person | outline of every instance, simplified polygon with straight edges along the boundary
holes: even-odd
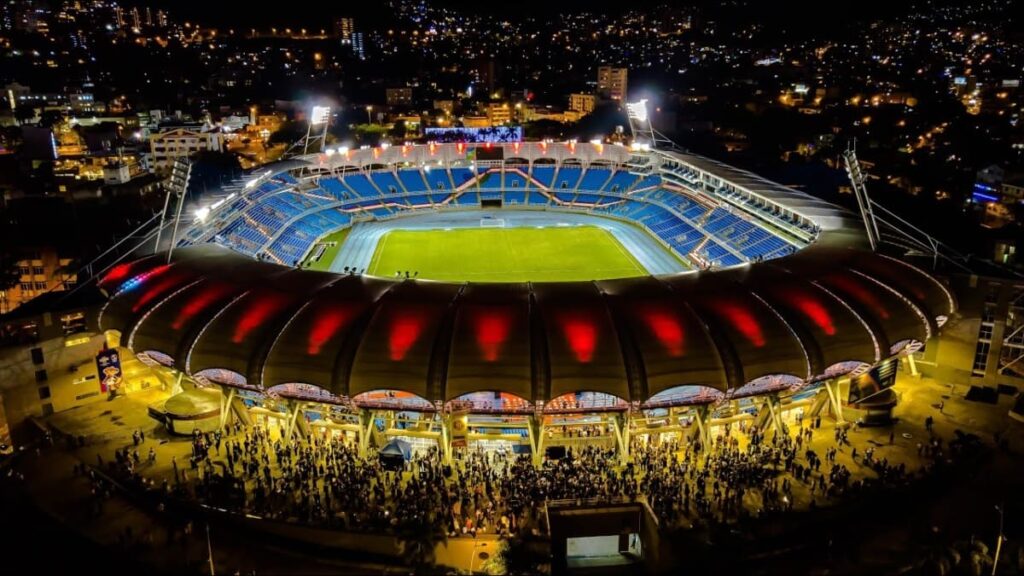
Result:
[[[892,445],[894,444],[894,431],[892,430],[890,431],[889,440],[889,444]]]

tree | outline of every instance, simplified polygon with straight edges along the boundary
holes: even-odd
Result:
[[[40,115],[39,125],[46,128],[52,128],[57,125],[62,123],[64,120],[64,116],[62,112],[58,110],[44,110]]]
[[[305,122],[291,121],[283,122],[278,130],[271,134],[268,141],[270,145],[283,144],[291,144],[298,141],[305,136],[307,129],[307,125]]]
[[[503,567],[506,574],[514,575],[523,574],[536,574],[541,572],[544,565],[549,562],[549,559],[520,535],[514,535],[506,540],[499,552],[500,563]]]
[[[401,140],[404,139],[407,133],[407,126],[405,120],[397,120],[393,125],[389,132],[390,135],[397,140]]]

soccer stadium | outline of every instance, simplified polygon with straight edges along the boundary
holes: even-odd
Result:
[[[897,372],[916,374],[915,356],[957,310],[948,287],[905,259],[873,250],[863,222],[842,208],[739,169],[694,154],[645,146],[571,142],[449,143],[330,149],[262,167],[184,210],[153,251],[109,268],[97,285],[106,297],[96,320],[110,350],[131,352],[128,371],[150,370],[162,384],[147,412],[168,435],[191,436],[191,468],[201,475],[194,486],[173,462],[174,493],[259,522],[298,521],[351,534],[370,532],[401,539],[410,531],[428,538],[529,535],[548,540],[555,573],[577,562],[642,563],[655,572],[673,567],[671,540],[659,545],[659,534],[739,514],[740,502],[706,495],[702,478],[710,471],[742,500],[744,486],[759,492],[757,515],[810,505],[863,489],[842,463],[812,477],[807,467],[790,470],[803,493],[775,489],[780,457],[792,462],[803,444],[808,467],[821,460],[809,444],[824,417],[841,445],[854,418],[859,425],[888,424],[901,397],[894,388]],[[880,478],[906,478],[907,471],[871,460]],[[131,478],[140,478],[126,451],[117,464]],[[226,461],[212,462],[223,437],[228,439]],[[384,556],[405,556],[398,544],[387,544]]]
[[[450,453],[453,445],[483,443],[542,456],[546,425],[598,423],[616,431],[604,439],[627,456],[627,435],[674,431],[700,441],[717,419],[755,412],[763,425],[779,424],[786,410],[802,406],[841,412],[840,404],[864,392],[858,382],[922,345],[955,309],[945,286],[910,264],[866,250],[856,221],[844,210],[744,171],[695,155],[610,144],[534,142],[503,144],[437,144],[330,150],[264,168],[199,210],[171,256],[161,253],[113,268],[100,284],[111,296],[99,324],[146,361],[225,392],[220,426],[232,413],[248,423],[255,407],[265,422],[278,422],[292,435],[317,425],[342,431],[366,446],[370,441],[369,414],[402,413],[384,433]],[[869,404],[884,411],[895,399],[878,389]],[[449,427],[454,414],[468,425],[455,439]]]

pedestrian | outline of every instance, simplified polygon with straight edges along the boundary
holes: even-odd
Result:
[[[889,444],[892,445],[894,444],[894,431],[891,430],[889,436]]]

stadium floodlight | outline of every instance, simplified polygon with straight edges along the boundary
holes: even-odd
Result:
[[[204,222],[208,216],[211,210],[210,207],[202,207],[195,210],[195,218],[201,222]]]
[[[336,150],[331,148],[329,148],[324,150],[324,153],[329,157],[335,154]]]
[[[331,109],[327,106],[314,106],[311,114],[310,121],[311,125],[319,126],[328,123],[330,116]]]
[[[340,154],[345,155],[343,154],[348,154],[349,150],[349,147],[345,146],[343,146],[339,148],[338,147],[337,152]]]
[[[627,113],[629,120],[635,120],[641,123],[646,123],[649,121],[649,117],[647,109],[647,100],[645,99],[639,100],[641,101],[626,104]]]
[[[646,144],[653,148],[660,144],[674,145],[669,139],[655,130],[652,124],[647,105],[647,99],[642,99],[636,102],[626,103],[627,118],[634,141]]]

